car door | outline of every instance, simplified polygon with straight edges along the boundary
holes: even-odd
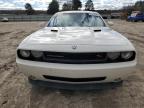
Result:
[[[138,13],[136,17],[136,20],[143,20],[143,13]]]

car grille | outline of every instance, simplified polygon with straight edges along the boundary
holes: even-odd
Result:
[[[56,63],[60,63],[73,64],[90,64],[99,63],[103,63],[107,61],[107,58],[106,53],[70,53],[66,52],[68,53],[60,52],[44,52],[43,60],[46,62]]]

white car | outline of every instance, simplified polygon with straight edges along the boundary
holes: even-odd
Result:
[[[3,22],[8,22],[9,20],[9,19],[5,17],[0,20]]]
[[[63,12],[59,12],[54,15],[48,22],[47,26],[33,33],[21,42],[17,49],[17,56],[16,61],[21,72],[28,76],[29,80],[32,84],[46,84],[50,87],[69,88],[77,87],[82,88],[92,88],[100,84],[100,85],[104,84],[108,84],[114,82],[120,82],[126,77],[132,73],[135,68],[136,64],[136,53],[135,49],[131,43],[128,39],[117,32],[111,29],[97,12],[81,11],[67,11]]]

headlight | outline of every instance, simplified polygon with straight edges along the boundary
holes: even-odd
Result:
[[[39,51],[31,51],[31,54],[34,56],[32,57],[39,58],[43,56],[43,52]]]
[[[126,60],[130,59],[133,55],[133,52],[122,52],[121,54],[121,58],[125,59]]]
[[[20,50],[20,55],[25,58],[31,57],[30,56],[30,51],[26,50]]]
[[[109,52],[111,53],[107,53],[108,58],[112,60],[115,60],[119,58],[120,54],[119,52]]]

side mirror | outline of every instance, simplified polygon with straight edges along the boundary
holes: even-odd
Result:
[[[111,21],[106,22],[109,24],[107,25],[113,26],[115,24]]]

